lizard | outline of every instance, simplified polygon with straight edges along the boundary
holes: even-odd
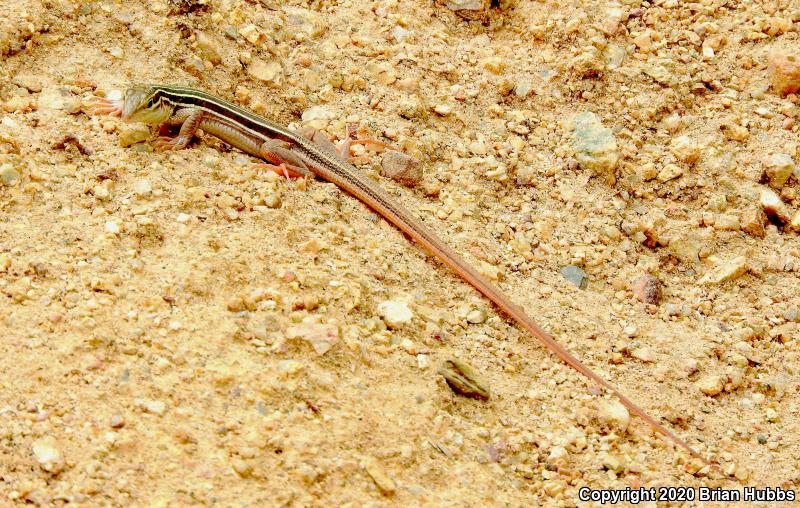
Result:
[[[356,167],[348,163],[349,139],[339,151],[320,131],[308,130],[296,131],[280,125],[235,104],[197,89],[180,86],[154,84],[129,86],[119,98],[94,97],[90,104],[89,112],[120,117],[123,121],[180,127],[176,137],[159,137],[155,147],[162,150],[175,150],[185,148],[199,129],[244,152],[270,162],[266,166],[287,176],[317,176],[334,184],[367,205],[434,255],[444,264],[470,284],[543,344],[548,349],[566,364],[615,396],[629,411],[642,419],[660,434],[707,465],[715,466],[683,440],[642,409],[617,388],[585,365],[542,328],[504,293],[490,282],[419,219]],[[378,142],[371,140],[354,140],[361,143]]]

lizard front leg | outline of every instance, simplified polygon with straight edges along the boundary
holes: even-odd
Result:
[[[159,137],[154,146],[158,151],[175,150],[179,150],[185,148],[196,133],[203,119],[204,112],[200,109],[188,108],[183,108],[176,111],[163,125],[168,126],[176,126],[180,125],[180,129],[178,135],[174,137],[165,136]]]

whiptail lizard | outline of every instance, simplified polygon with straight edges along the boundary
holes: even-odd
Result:
[[[267,160],[283,171],[301,175],[312,173],[340,187],[373,209],[432,253],[539,340],[558,357],[577,371],[614,394],[628,410],[641,418],[661,434],[706,464],[711,463],[670,430],[662,425],[612,385],[584,365],[496,287],[479,274],[471,265],[449,247],[420,220],[386,193],[383,189],[323,142],[279,125],[234,104],[196,89],[178,86],[158,85],[145,85],[128,88],[121,99],[115,100],[96,98],[92,108],[93,112],[118,116],[127,121],[181,126],[176,138],[161,138],[157,145],[163,149],[183,149],[199,129],[215,136],[246,153]]]

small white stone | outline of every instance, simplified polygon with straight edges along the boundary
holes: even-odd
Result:
[[[438,114],[444,116],[450,115],[452,111],[452,109],[450,105],[444,104],[438,104],[434,107],[434,111]]]
[[[119,234],[121,230],[120,225],[117,221],[109,221],[105,223],[105,231],[112,234]]]
[[[697,384],[699,390],[706,395],[713,396],[717,395],[722,392],[724,385],[724,381],[722,377],[718,375],[709,375],[700,379]]]
[[[64,466],[64,462],[62,453],[53,437],[45,437],[35,441],[32,445],[32,450],[34,457],[42,469],[52,474],[56,474],[62,470]]]
[[[785,223],[789,218],[789,212],[785,204],[777,194],[770,189],[762,188],[759,201],[762,207],[767,214],[776,218]]]
[[[163,401],[159,400],[135,400],[136,405],[145,411],[149,413],[155,414],[159,416],[163,416],[166,411],[166,405]]]
[[[176,221],[179,223],[187,223],[190,219],[190,215],[189,215],[185,213],[179,213],[177,217],[176,216]]]
[[[142,178],[135,181],[134,184],[133,189],[136,194],[142,196],[150,194],[152,191],[152,185],[149,179]]]
[[[699,282],[702,284],[707,284],[712,285],[734,280],[746,273],[749,268],[747,258],[743,256],[739,256],[728,261],[719,263],[717,266],[701,278]]]
[[[630,416],[629,412],[621,402],[615,399],[613,400],[603,400],[599,401],[598,406],[600,419],[623,432],[627,429],[630,422]]]
[[[380,303],[377,308],[378,315],[382,317],[385,323],[391,328],[397,329],[400,328],[407,323],[413,318],[413,313],[409,307],[407,302],[396,300],[387,300]]]
[[[303,125],[311,127],[318,130],[326,128],[331,121],[337,117],[337,113],[327,105],[319,105],[306,109],[301,116],[301,122]]]
[[[405,338],[400,343],[400,347],[404,349],[408,353],[412,355],[417,355],[417,349],[415,343],[411,339]]]
[[[651,363],[657,361],[657,356],[655,352],[652,348],[644,346],[644,347],[637,348],[631,351],[631,356],[644,362]]]
[[[547,464],[552,467],[555,468],[563,467],[567,466],[569,459],[569,453],[564,447],[560,446],[554,446],[551,450],[547,458]]]

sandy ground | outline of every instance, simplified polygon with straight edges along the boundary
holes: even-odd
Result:
[[[232,0],[153,2],[0,0],[0,505],[157,506],[575,506],[579,487],[615,489],[672,486],[799,488],[798,398],[798,218],[798,98],[773,81],[780,71],[792,87],[791,60],[770,69],[770,60],[798,53],[800,6],[797,1],[506,2],[467,21],[432,1],[259,2]],[[200,87],[285,124],[307,121],[340,139],[348,122],[420,159],[425,175],[415,188],[381,177],[380,152],[360,166],[498,284],[573,353],[721,467],[713,471],[664,441],[501,315],[474,290],[368,209],[328,182],[289,181],[253,168],[254,160],[206,136],[181,152],[157,153],[146,143],[119,146],[142,131],[113,119],[86,115],[81,102],[133,82],[161,82]],[[480,372],[493,393],[487,402],[455,395],[436,371],[448,358],[461,358]],[[582,290],[560,273],[568,265],[581,266],[589,283]],[[581,141],[575,117],[589,111],[593,132]],[[386,305],[413,315],[387,328]]]

